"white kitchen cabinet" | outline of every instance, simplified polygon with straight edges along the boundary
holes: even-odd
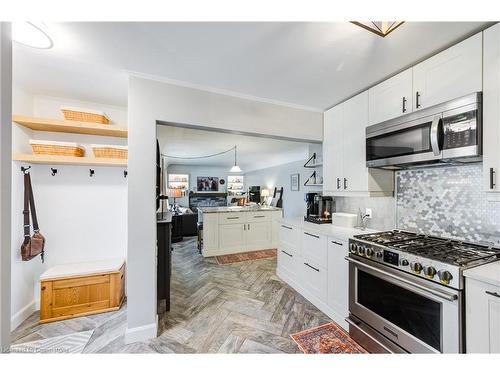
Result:
[[[317,265],[322,267],[326,267],[327,261],[327,240],[326,236],[312,232],[308,230],[304,230],[306,231],[302,231],[301,246],[301,256],[305,261],[309,261]]]
[[[339,317],[335,320],[343,322],[348,315],[348,262],[344,259],[348,254],[348,241],[329,237],[328,240],[328,285],[327,289],[328,293],[327,298],[328,307]]]
[[[278,210],[280,211],[272,211],[271,216],[271,234],[272,240],[271,238],[272,246],[273,248],[277,248],[279,241],[280,222],[279,224],[278,220],[282,218],[283,214],[282,216],[283,210]]]
[[[488,199],[493,200],[500,200],[500,181],[498,174],[500,171],[500,150],[499,146],[500,142],[500,24],[496,24],[484,31],[483,62],[483,190],[488,192]]]
[[[412,69],[410,68],[384,81],[368,90],[369,100],[369,125],[376,124],[402,115],[413,111]]]
[[[429,58],[413,67],[414,110],[426,108],[475,92],[482,91],[482,33],[479,33]]]
[[[277,249],[277,272],[281,277],[286,278],[295,282],[299,283],[300,272],[298,268],[299,262],[299,258],[298,254],[293,247],[290,247],[285,244],[280,242]]]
[[[323,188],[324,192],[328,193],[341,190],[343,185],[341,183],[343,176],[343,105],[341,104],[332,108],[324,113],[323,152]]]
[[[234,253],[242,251],[247,249],[246,242],[246,224],[237,223],[235,224],[225,224],[219,225],[219,243],[218,250],[221,252]]]
[[[269,220],[264,221],[256,221],[250,222],[246,224],[246,229],[245,233],[246,239],[246,246],[249,251],[266,249],[270,249],[271,239],[271,233],[272,227]]]
[[[500,353],[500,287],[473,279],[466,278],[466,349],[468,353]]]
[[[326,302],[327,294],[327,274],[326,267],[322,267],[318,264],[306,259],[301,259],[302,263],[299,268],[300,275],[300,279],[304,288],[309,294],[318,299],[322,303]]]
[[[204,228],[203,233],[203,252],[209,252],[213,251],[217,249],[219,245],[219,215],[215,213],[211,213],[209,214],[204,214],[203,217]]]
[[[370,169],[366,167],[366,150],[365,131],[368,124],[368,92],[366,91],[325,112],[324,118],[324,131],[323,152],[324,156],[323,173],[324,182],[323,191],[325,195],[340,196],[391,196],[393,191],[393,172],[379,169]]]

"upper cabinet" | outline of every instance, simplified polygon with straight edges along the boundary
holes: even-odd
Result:
[[[413,95],[412,84],[412,69],[410,68],[375,86],[369,89],[369,124],[372,125],[388,120],[413,111],[413,106],[412,99]]]
[[[500,152],[499,148],[500,142],[500,25],[497,24],[484,31],[483,64],[483,167],[483,190],[490,193],[487,197],[491,200],[500,200],[500,180],[498,176],[500,164]]]
[[[414,66],[413,71],[414,109],[416,110],[429,107],[456,98],[475,92],[482,91],[482,32],[471,37]]]
[[[325,195],[340,196],[382,196],[393,195],[393,173],[390,171],[371,169],[366,168],[366,157],[365,130],[368,124],[368,90],[325,112],[324,117],[324,131],[323,152],[324,156],[323,173],[324,177],[323,190]]]
[[[482,33],[477,34],[406,70],[369,89],[369,124],[373,125],[415,111],[445,102],[475,92],[482,91]]]

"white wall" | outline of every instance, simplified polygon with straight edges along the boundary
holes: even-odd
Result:
[[[22,221],[23,197],[23,176],[19,168],[29,164],[20,162],[13,162],[12,190],[12,312],[11,325],[13,329],[37,308],[39,292],[38,278],[43,271],[56,264],[98,260],[119,257],[126,258],[127,182],[123,175],[123,168],[111,167],[92,167],[95,171],[94,177],[89,178],[89,167],[78,166],[32,165],[31,172],[37,211],[41,231],[46,238],[46,260],[43,266],[38,258],[25,263],[21,260],[19,247],[23,239]],[[73,105],[104,110],[110,118],[122,126],[126,126],[126,108],[111,107],[102,104],[79,102],[71,99],[59,98],[35,97],[15,86],[14,90],[13,113],[48,118],[61,118],[60,105]],[[89,145],[93,143],[116,144],[126,144],[126,139],[119,138],[31,131],[16,124],[13,128],[13,150],[19,152],[31,152],[28,142],[29,138],[66,141],[75,141],[85,146],[90,154]],[[58,168],[57,176],[51,176],[50,167]]]
[[[321,192],[321,188],[317,189],[303,186],[307,178],[312,174],[313,169],[303,168],[304,160],[296,162],[293,162],[269,168],[248,172],[246,175],[246,181],[248,185],[257,185],[271,189],[271,195],[275,187],[279,188],[284,187],[283,198],[283,213],[284,217],[291,217],[304,216],[306,212],[305,193],[315,191]],[[290,182],[291,174],[300,173],[300,191],[291,191],[291,186]]]
[[[322,141],[322,113],[312,112],[271,104],[242,99],[169,84],[131,77],[129,81],[129,98],[128,102],[129,114],[129,168],[128,201],[128,323],[126,339],[128,342],[150,338],[156,336],[156,292],[155,288],[156,272],[155,246],[156,241],[155,210],[155,158],[156,120],[173,122],[269,135],[289,137],[306,140]]]
[[[10,322],[11,310],[10,305],[11,287],[10,278],[11,273],[10,258],[10,250],[11,244],[10,235],[11,225],[10,221],[11,217],[11,189],[10,185],[11,177],[11,132],[12,127],[8,126],[11,118],[12,96],[12,56],[10,27],[9,23],[0,22],[0,134],[0,352],[8,351],[10,344]]]
[[[197,191],[197,177],[217,177],[226,181],[224,185],[219,184],[218,192],[227,192],[228,167],[205,166],[170,164],[167,168],[167,174],[171,173],[188,174],[189,176],[189,189],[195,192]],[[189,203],[188,196],[176,199],[176,203],[182,206],[188,207]],[[173,199],[169,199],[169,203],[173,204]],[[240,176],[244,174],[236,174]]]

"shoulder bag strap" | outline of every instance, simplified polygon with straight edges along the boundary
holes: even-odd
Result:
[[[33,222],[33,226],[34,232],[39,232],[39,227],[37,218],[35,205],[34,200],[33,190],[32,187],[30,174],[28,174],[29,194],[29,203],[31,211],[31,214]]]
[[[24,243],[29,242],[30,236],[30,221],[29,212],[30,214],[29,207],[29,189],[30,187],[29,174],[24,173],[24,203],[23,216],[24,238]]]

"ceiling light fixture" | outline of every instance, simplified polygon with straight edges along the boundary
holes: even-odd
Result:
[[[350,22],[369,31],[374,33],[379,36],[384,37],[393,31],[398,27],[404,23],[404,21],[352,21]]]
[[[238,173],[242,172],[242,170],[237,164],[237,147],[235,144],[234,149],[234,166],[228,171],[231,173]]]
[[[48,33],[45,24],[38,22],[14,22],[12,25],[12,40],[22,45],[33,48],[42,49],[49,49],[53,47],[53,42]]]

